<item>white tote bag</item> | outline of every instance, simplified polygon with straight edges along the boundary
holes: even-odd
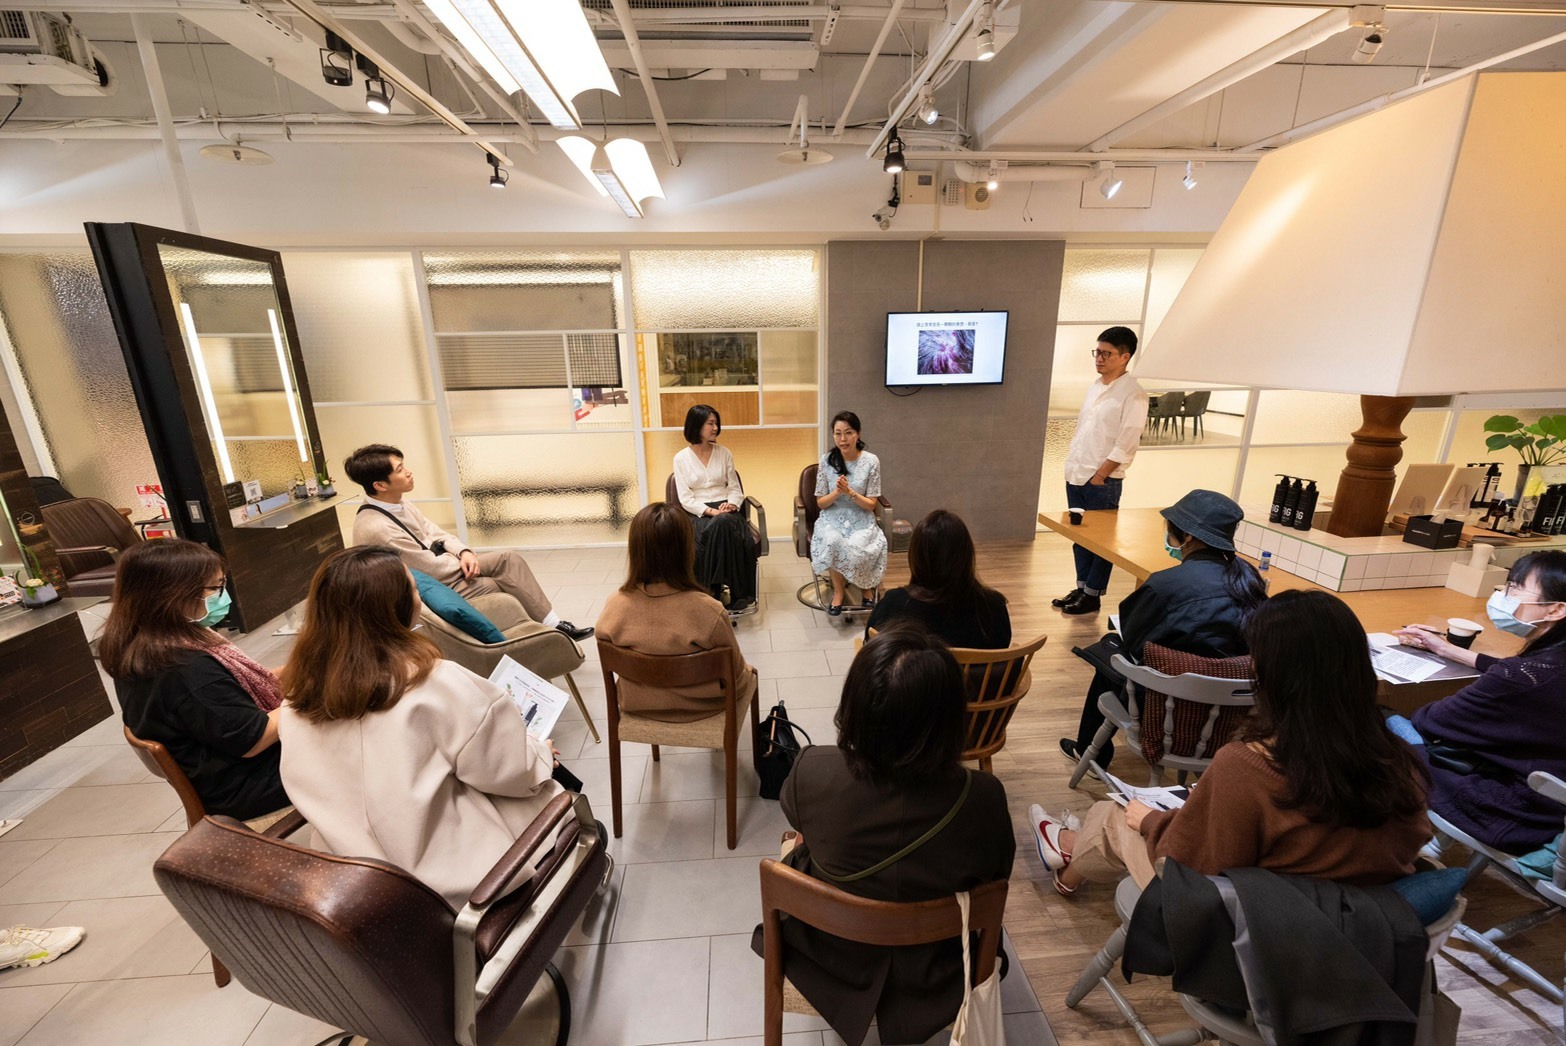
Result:
[[[969,939],[969,914],[970,900],[968,892],[959,892],[956,896],[962,915],[962,938],[964,999],[953,1024],[950,1040],[952,1046],[1005,1046],[1006,1040],[1003,1024],[999,962],[988,979],[976,987],[971,987],[972,978]]]

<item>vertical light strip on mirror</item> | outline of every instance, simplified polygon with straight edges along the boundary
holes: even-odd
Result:
[[[191,309],[187,302],[180,302],[179,306],[193,362],[200,395],[216,450],[220,470],[224,483],[233,483],[235,478],[208,375],[201,345]]]
[[[279,326],[275,310],[268,308],[267,312],[272,336],[276,349],[285,398],[288,405],[300,460],[303,464],[309,462],[305,438],[302,425],[301,408],[292,382],[290,361]]]

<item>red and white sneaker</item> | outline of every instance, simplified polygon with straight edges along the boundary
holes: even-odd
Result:
[[[1029,807],[1029,819],[1033,829],[1037,848],[1040,858],[1048,869],[1057,872],[1065,868],[1071,859],[1071,854],[1063,849],[1060,842],[1060,833],[1069,829],[1069,825],[1062,820],[1049,816],[1038,803]]]

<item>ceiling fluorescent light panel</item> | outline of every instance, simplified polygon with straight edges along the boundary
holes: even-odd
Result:
[[[508,94],[523,91],[540,113],[556,128],[580,131],[582,124],[572,100],[587,90],[604,90],[618,95],[618,89],[577,0],[425,0],[428,7]]]
[[[665,198],[660,182],[654,170],[645,144],[635,139],[621,138],[601,145],[583,137],[565,136],[556,142],[600,195],[612,198],[627,217],[644,217],[640,202],[650,197]]]

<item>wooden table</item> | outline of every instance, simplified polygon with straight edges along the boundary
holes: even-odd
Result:
[[[114,713],[95,663],[77,612],[102,602],[102,597],[67,597],[47,606],[31,610],[17,606],[0,609],[0,665],[4,666],[4,679],[0,683],[0,779],[7,777]]]
[[[1156,509],[1124,509],[1116,511],[1086,511],[1081,525],[1072,525],[1069,513],[1038,514],[1038,522],[1132,574],[1140,585],[1150,574],[1174,565],[1164,548],[1165,521]],[[1349,605],[1368,632],[1392,632],[1414,622],[1444,629],[1448,618],[1460,617],[1486,624],[1485,601],[1441,587],[1332,593]],[[1442,680],[1413,684],[1381,684],[1379,694],[1384,703],[1405,713],[1462,688],[1468,680]],[[1474,649],[1501,658],[1519,651],[1521,640],[1488,626],[1476,641]],[[1274,567],[1268,571],[1270,593],[1293,589],[1332,591]]]

